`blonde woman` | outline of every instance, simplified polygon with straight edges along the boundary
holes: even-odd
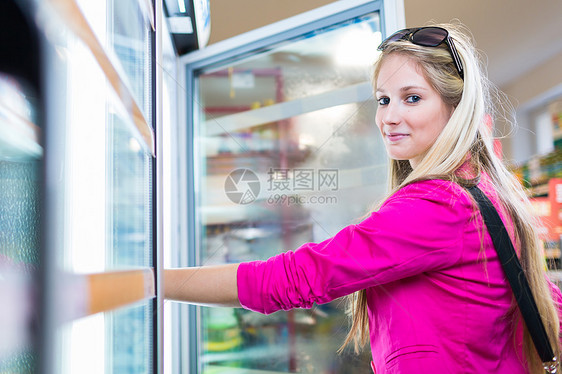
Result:
[[[475,202],[465,188],[476,185],[490,198],[508,229],[529,282],[555,353],[559,357],[559,306],[562,296],[546,277],[542,255],[524,191],[493,152],[491,135],[485,119],[490,112],[488,86],[470,39],[452,24],[400,30],[382,43],[373,81],[378,107],[375,120],[383,138],[390,160],[390,193],[377,209],[359,224],[348,226],[325,242],[305,244],[296,250],[280,254],[268,260],[214,267],[165,270],[165,298],[207,305],[241,306],[261,313],[271,313],[281,309],[306,308],[350,294],[352,326],[344,346],[353,341],[357,350],[370,340],[373,371],[377,373],[536,373],[545,372],[528,333],[524,328],[509,285]]]

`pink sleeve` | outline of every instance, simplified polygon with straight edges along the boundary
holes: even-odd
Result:
[[[467,194],[461,187],[445,181],[423,181],[403,188],[385,202],[381,209],[359,224],[346,227],[333,237],[320,243],[308,243],[293,251],[282,253],[267,260],[244,263],[239,266],[237,277],[239,301],[245,308],[267,314],[281,309],[308,308],[315,303],[324,303],[359,290],[429,271],[447,267],[457,262],[462,252],[464,228],[469,222],[473,211]]]

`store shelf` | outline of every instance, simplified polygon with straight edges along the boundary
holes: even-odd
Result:
[[[527,189],[527,195],[531,197],[544,196],[548,195],[549,191],[549,186],[547,182],[546,184],[542,184],[531,187]]]
[[[306,97],[301,99],[292,100],[256,109],[208,120],[202,126],[205,130],[205,136],[213,136],[227,133],[231,133],[268,123],[286,119],[307,113],[340,105],[362,102],[372,99],[373,97],[372,87],[370,82],[364,82],[328,92]]]
[[[559,259],[561,255],[561,250],[558,248],[554,248],[550,249],[545,249],[545,257],[548,259]]]
[[[283,190],[270,188],[271,176],[267,173],[256,173],[260,184],[260,192],[256,200],[249,204],[237,204],[231,201],[226,194],[225,183],[229,174],[225,172],[224,174],[207,175],[204,180],[206,204],[200,207],[203,221],[206,225],[225,224],[248,220],[253,209],[260,205],[268,204],[272,206],[282,203],[281,199],[285,197],[287,202],[290,196],[331,196],[346,191],[369,186],[381,185],[381,195],[385,188],[386,165],[380,164],[361,168],[347,169],[340,170],[336,168],[330,169],[334,174],[334,181],[332,185],[321,187],[318,183],[318,175],[314,175],[314,187],[309,190],[298,190],[293,187],[293,180],[289,179],[289,188]],[[229,173],[237,167],[228,169]],[[321,170],[312,168],[314,172]]]
[[[228,373],[231,374],[283,374],[287,371],[278,371],[260,370],[237,368],[228,367]],[[224,372],[224,366],[218,365],[206,365],[207,370],[202,374],[210,373],[214,373],[213,369],[218,371],[216,372]]]
[[[249,212],[244,206],[238,205],[228,205],[224,205],[204,206],[200,208],[202,222],[206,225],[232,224],[234,223],[247,221],[249,218]]]
[[[71,273],[63,274],[59,280],[61,288],[61,299],[66,308],[61,310],[58,316],[58,323],[65,323],[97,313],[109,311],[156,297],[155,294],[154,268],[141,268],[139,269],[106,272],[102,273],[84,274]]]
[[[336,177],[338,181],[337,189],[349,189],[382,183],[386,178],[386,164],[377,164],[358,168],[346,169],[334,168],[326,167],[320,168],[312,166],[305,166],[293,168],[284,168],[289,171],[289,177],[292,171],[297,170],[304,170],[309,169],[316,172],[320,170],[325,171],[332,171],[337,174]],[[207,190],[224,190],[224,183],[228,175],[233,169],[228,170],[230,171],[220,174],[206,175],[204,185],[207,186]],[[251,170],[256,173],[262,187],[268,186],[270,177],[268,169],[264,171]],[[290,188],[287,192],[303,193],[306,191],[292,191]],[[276,167],[272,166],[271,169],[276,171]]]
[[[214,353],[207,352],[203,357],[203,362],[208,363],[212,362],[237,361],[261,360],[265,359],[272,360],[276,358],[284,359],[287,355],[287,351],[283,349],[279,349],[275,350],[268,346],[258,346],[249,348],[237,350],[237,351]],[[278,373],[275,371],[266,371],[265,373]],[[260,373],[263,371],[251,371],[251,373]],[[245,371],[241,371],[243,374]]]
[[[120,271],[92,274],[86,275],[89,295],[87,310],[87,315],[110,310],[143,300],[155,297],[154,269],[150,268],[136,270]]]

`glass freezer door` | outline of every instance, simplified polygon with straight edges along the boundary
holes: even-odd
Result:
[[[371,85],[372,65],[377,56],[376,48],[382,39],[383,14],[382,3],[371,1],[341,10],[343,2],[311,12],[308,18],[299,17],[229,41],[185,57],[188,93],[192,90],[193,96],[187,100],[188,179],[194,184],[188,195],[188,265],[207,265],[265,259],[282,251],[293,250],[307,242],[319,242],[336,234],[340,229],[359,220],[385,191],[387,167],[384,146],[374,122],[376,108]],[[370,354],[336,353],[348,330],[344,299],[332,303],[266,316],[240,309],[203,308],[193,309],[191,316],[190,362],[191,372],[216,373],[353,373],[369,371]],[[325,16],[311,22],[321,11]],[[290,28],[290,22],[301,24]],[[218,53],[222,47],[228,53]]]

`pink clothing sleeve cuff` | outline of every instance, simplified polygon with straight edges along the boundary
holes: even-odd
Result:
[[[264,314],[265,312],[259,291],[261,289],[260,285],[252,284],[252,279],[257,279],[255,272],[260,272],[259,265],[260,261],[241,263],[238,268],[237,273],[237,285],[239,302],[243,308]]]

